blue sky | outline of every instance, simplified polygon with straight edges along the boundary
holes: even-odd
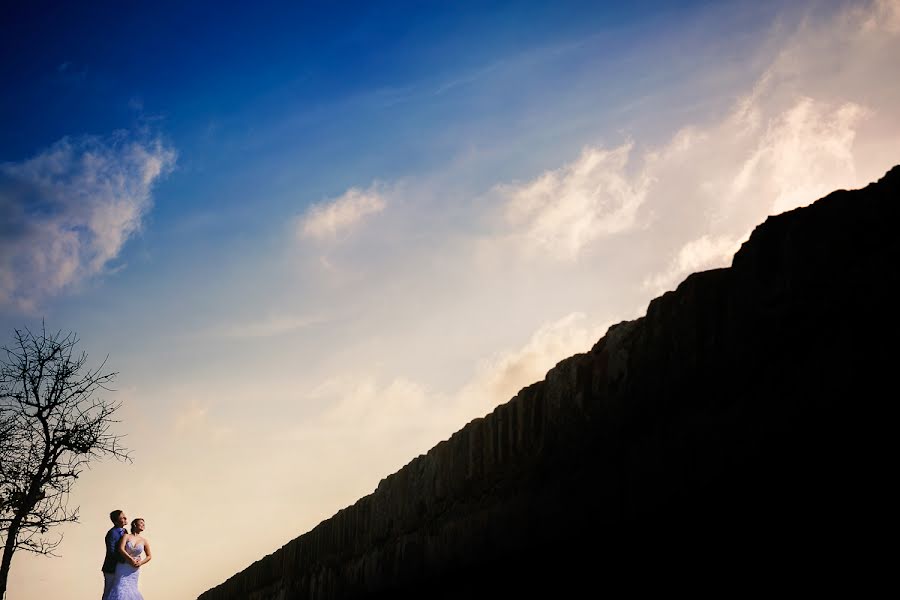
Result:
[[[379,480],[543,375],[558,360],[591,347],[611,323],[642,315],[649,301],[694,271],[722,266],[765,216],[809,203],[835,188],[862,186],[900,161],[900,2],[877,0],[853,2],[593,2],[261,3],[225,10],[214,3],[23,3],[4,7],[0,27],[0,119],[0,327],[39,326],[77,331],[91,357],[110,356],[135,464],[102,463],[80,480],[72,501],[82,506],[82,525],[68,527],[59,560],[16,556],[10,600],[34,600],[68,585],[75,600],[96,596],[95,552],[113,506],[145,518],[157,556],[141,578],[147,597],[191,598],[373,490]],[[185,512],[219,523],[242,544],[225,549],[215,535],[184,545]]]
[[[416,93],[437,92],[492,64],[541,47],[565,44],[607,30],[634,28],[648,15],[657,21],[673,10],[642,2],[627,10],[598,8],[598,3],[345,3],[262,3],[223,10],[218,3],[154,3],[150,5],[109,3],[59,8],[36,2],[11,7],[12,15],[4,32],[3,53],[16,59],[4,61],[3,77],[16,83],[16,94],[3,96],[3,112],[20,126],[3,132],[2,145],[6,156],[26,156],[64,135],[135,127],[146,119],[163,119],[177,143],[196,143],[207,135],[211,123],[227,127],[231,135],[245,135],[324,108],[331,115],[341,110],[333,105],[381,93],[385,104]],[[353,127],[349,114],[328,123],[314,123],[319,127]],[[413,118],[428,112],[421,102],[413,107]],[[387,121],[363,130],[392,130]]]
[[[301,180],[312,198],[337,193],[347,184],[345,173],[352,171],[362,186],[372,179],[404,176],[452,159],[468,145],[483,145],[520,127],[524,117],[548,118],[543,112],[587,101],[565,91],[585,84],[585,70],[616,82],[601,96],[610,106],[598,106],[596,120],[644,85],[627,68],[648,63],[627,40],[663,36],[673,13],[689,25],[699,8],[683,2],[677,9],[664,3],[635,3],[624,9],[599,3],[319,3],[255,4],[223,11],[217,4],[115,3],[49,9],[37,2],[17,5],[4,33],[3,46],[3,81],[15,82],[14,93],[3,95],[0,106],[6,121],[17,124],[0,133],[0,156],[9,162],[28,158],[62,137],[146,129],[164,136],[180,152],[178,197],[167,203],[168,194],[156,201],[156,219],[181,214],[187,202],[191,207],[246,205],[248,187],[258,190],[261,181],[276,195]],[[664,80],[665,73],[643,72],[640,76]]]

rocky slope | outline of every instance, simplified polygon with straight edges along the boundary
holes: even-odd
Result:
[[[645,317],[614,326],[590,351],[561,361],[547,376],[382,481],[374,492],[203,595],[199,599],[472,598],[526,593],[565,597],[587,585],[591,591],[641,587],[785,585],[865,585],[864,571],[879,565],[866,539],[885,525],[894,452],[893,436],[883,431],[892,418],[897,351],[898,221],[900,166],[861,191],[837,191],[810,206],[770,218],[756,229],[727,268],[692,274],[675,290],[652,301]]]

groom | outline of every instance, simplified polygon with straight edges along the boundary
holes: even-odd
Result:
[[[127,533],[125,526],[128,522],[127,517],[122,510],[113,510],[109,516],[114,526],[107,533],[105,537],[105,558],[101,569],[104,576],[104,587],[102,596],[102,600],[106,600],[113,586],[115,576],[116,566],[118,562],[124,562],[118,551],[118,546],[120,539]]]

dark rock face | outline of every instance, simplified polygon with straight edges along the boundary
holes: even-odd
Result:
[[[893,510],[895,434],[885,430],[893,424],[898,323],[894,290],[900,288],[898,219],[900,166],[861,191],[836,191],[811,206],[768,218],[735,256],[732,267],[690,275],[677,289],[652,301],[644,318],[614,326],[589,352],[570,357],[486,417],[478,419],[380,483],[376,491],[199,597],[203,600],[265,600],[361,598],[470,598],[542,594],[552,598],[645,588],[737,591],[760,585],[768,589],[862,589],[880,564],[872,546]]]

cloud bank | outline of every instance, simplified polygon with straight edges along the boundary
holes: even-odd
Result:
[[[589,348],[604,333],[604,325],[640,313],[648,300],[677,285],[689,273],[727,265],[741,244],[765,217],[811,203],[832,190],[865,185],[900,160],[900,88],[893,84],[900,72],[890,57],[900,55],[900,33],[895,26],[899,2],[876,2],[867,10],[853,9],[797,23],[767,62],[734,96],[731,106],[703,121],[674,127],[672,136],[660,143],[643,146],[638,139],[617,145],[589,144],[570,162],[550,167],[529,180],[494,183],[472,203],[459,203],[456,189],[422,191],[419,184],[398,188],[392,196],[392,215],[378,222],[383,235],[369,238],[344,259],[371,277],[348,278],[347,287],[332,290],[334,303],[364,301],[363,306],[346,308],[346,313],[361,315],[352,338],[369,336],[380,338],[376,355],[356,355],[353,364],[372,364],[371,369],[328,373],[313,396],[331,408],[303,432],[328,431],[355,441],[395,438],[417,428],[431,444],[470,418],[484,414],[545,373],[558,359]],[[384,201],[354,188],[335,200],[310,210],[302,224],[309,237],[332,237],[384,208]],[[437,385],[415,370],[429,368],[411,349],[439,341],[443,359],[471,349],[471,377],[455,387]],[[534,332],[527,344],[516,346],[494,341],[491,352],[479,353],[489,335],[497,340],[512,330]],[[443,206],[456,203],[469,212],[443,223],[434,217]],[[424,210],[417,198],[429,198],[436,209]],[[453,172],[440,179],[442,185],[454,180]]]
[[[72,288],[94,276],[104,273],[129,239],[140,230],[143,219],[152,205],[151,193],[154,183],[173,168],[176,154],[160,140],[141,141],[119,134],[107,139],[94,137],[64,138],[39,154],[25,161],[0,163],[0,305],[24,311],[34,311],[43,300]]]
[[[835,189],[863,186],[900,160],[900,88],[893,83],[900,74],[892,58],[900,53],[900,1],[879,0],[864,7],[855,6],[824,17],[808,16],[785,35],[779,48],[749,87],[738,91],[730,109],[703,122],[683,125],[665,142],[649,146],[633,140],[618,146],[599,144],[586,147],[574,161],[547,171],[527,183],[503,183],[495,187],[501,198],[504,223],[492,231],[490,248],[494,252],[585,263],[605,256],[632,265],[644,288],[655,295],[673,287],[690,272],[727,265],[753,228],[765,218],[812,202]]]

